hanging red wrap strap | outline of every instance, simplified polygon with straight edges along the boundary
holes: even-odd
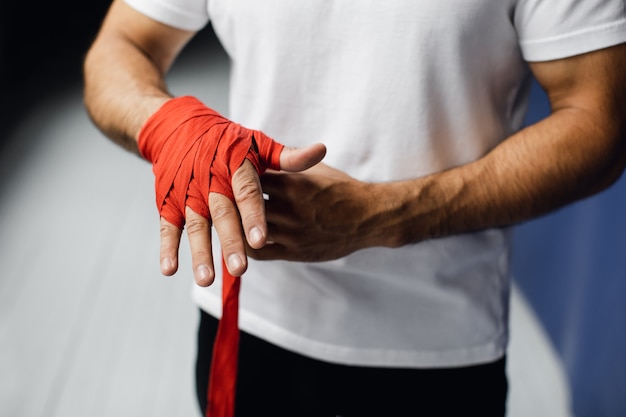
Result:
[[[239,340],[238,317],[238,300],[241,279],[228,273],[222,258],[223,279],[222,288],[222,316],[219,324],[214,346],[209,383],[206,417],[233,417],[234,413]]]
[[[228,120],[193,97],[187,96],[168,100],[146,121],[139,134],[138,145],[141,155],[152,163],[155,176],[156,202],[160,215],[181,230],[185,224],[185,207],[189,206],[195,212],[209,219],[208,196],[210,192],[220,193],[234,201],[231,183],[233,175],[246,159],[250,161],[260,176],[267,168],[280,170],[280,156],[283,146],[259,131],[250,130]],[[234,417],[239,334],[238,323],[238,298],[241,278],[230,275],[222,259],[223,271],[222,314],[213,350],[213,359],[209,383],[207,417]]]

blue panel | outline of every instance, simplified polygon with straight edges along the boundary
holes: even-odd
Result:
[[[571,387],[574,413],[577,417],[626,417],[626,301],[626,185],[626,178],[622,178],[619,182],[605,192],[544,217],[517,227],[514,234],[514,247],[512,259],[513,274],[518,284],[539,316],[565,366]],[[546,116],[549,108],[544,94],[535,83],[531,96],[531,107],[528,117],[529,123]]]

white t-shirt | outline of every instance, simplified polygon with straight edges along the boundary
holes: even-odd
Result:
[[[626,14],[622,0],[450,0],[436,1],[417,0],[338,2],[315,0],[127,0],[134,8],[166,24],[189,30],[201,29],[210,20],[232,62],[229,118],[247,127],[259,129],[286,145],[301,146],[320,141],[329,147],[325,162],[363,181],[391,181],[417,177],[475,161],[522,126],[530,76],[526,61],[552,60],[626,42]],[[397,249],[373,248],[360,251],[337,261],[320,263],[252,262],[242,281],[240,328],[282,347],[319,359],[346,364],[416,367],[452,366],[482,363],[500,358],[506,350],[509,284],[508,269],[508,231],[503,228],[427,241]],[[219,317],[221,307],[219,281],[209,289],[194,288],[194,299],[205,310]]]

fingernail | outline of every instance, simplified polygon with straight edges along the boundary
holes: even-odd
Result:
[[[201,281],[203,282],[211,279],[211,271],[207,264],[201,264],[197,266],[196,271],[196,279],[197,281]]]
[[[237,271],[238,269],[242,267],[243,263],[239,255],[235,254],[231,254],[228,258],[228,267],[231,272]]]
[[[263,239],[263,235],[259,227],[255,227],[250,230],[250,245],[254,245],[258,243]]]
[[[173,267],[173,261],[169,258],[164,258],[161,262],[161,270],[164,272],[170,272]]]

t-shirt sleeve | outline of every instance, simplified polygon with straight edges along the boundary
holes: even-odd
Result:
[[[518,34],[520,46],[524,57],[527,61],[544,61],[568,57],[612,46],[626,42],[626,2],[622,0],[518,0],[515,5],[514,16],[514,23]]]
[[[185,30],[194,31],[202,29],[209,22],[208,7],[208,0],[125,0],[125,2],[136,10],[149,17],[164,24]]]

